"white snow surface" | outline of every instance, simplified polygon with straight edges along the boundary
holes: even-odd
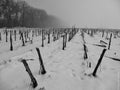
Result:
[[[45,47],[41,47],[41,43],[37,41],[32,44],[25,47],[21,47],[18,49],[11,52],[0,53],[0,57],[1,61],[4,60],[7,62],[1,65],[0,66],[0,90],[116,90],[120,90],[120,62],[109,59],[107,56],[113,57],[120,58],[119,54],[120,52],[120,40],[119,38],[115,39],[113,37],[112,42],[111,49],[107,51],[97,72],[97,77],[89,76],[85,74],[91,74],[93,71],[101,54],[103,49],[102,47],[95,46],[92,44],[99,44],[100,39],[105,40],[105,39],[98,35],[96,35],[93,37],[91,37],[86,34],[85,35],[86,44],[88,48],[88,59],[85,61],[83,58],[84,51],[83,50],[83,43],[82,38],[80,34],[80,32],[78,32],[73,39],[69,42],[67,42],[67,46],[64,51],[63,49],[62,51],[62,38],[57,41],[45,45]],[[30,86],[31,81],[29,76],[25,69],[24,65],[21,62],[17,61],[21,58],[26,59],[33,59],[33,61],[27,61],[30,68],[32,72],[38,83],[38,86],[34,89]],[[44,64],[45,68],[47,72],[45,75],[39,75],[39,69],[40,67],[38,55],[36,50],[35,47],[39,47]],[[87,68],[87,62],[91,62],[91,68]],[[116,55],[113,54],[116,52]]]

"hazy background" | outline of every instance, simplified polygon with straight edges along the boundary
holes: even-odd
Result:
[[[94,27],[111,28],[120,28],[120,1],[118,0],[26,0],[29,4],[35,7],[46,10],[48,14],[51,14],[56,16],[62,19],[67,22],[71,25],[75,25],[81,27]]]

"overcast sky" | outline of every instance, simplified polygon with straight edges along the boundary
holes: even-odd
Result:
[[[120,1],[118,0],[25,0],[31,5],[38,8],[45,9],[49,15],[50,14],[57,16],[62,19],[70,23],[68,24],[75,25],[81,27],[94,27],[111,28],[120,28]]]

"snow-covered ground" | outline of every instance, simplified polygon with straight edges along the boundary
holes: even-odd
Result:
[[[85,34],[85,39],[88,50],[88,59],[86,60],[83,59],[83,55],[84,53],[82,37],[80,32],[78,32],[73,39],[69,42],[67,42],[67,46],[64,51],[63,49],[62,51],[62,38],[57,41],[45,45],[45,47],[41,47],[41,43],[40,42],[36,40],[37,41],[32,44],[28,45],[24,47],[20,47],[20,48],[11,52],[7,52],[3,53],[0,54],[0,59],[5,61],[7,62],[1,65],[0,66],[0,90],[116,90],[120,90],[120,62],[107,58],[110,57],[120,58],[119,54],[120,52],[120,39],[118,38],[116,39],[112,38],[111,50],[107,50],[107,51],[97,72],[97,77],[89,76],[85,74],[90,74],[92,73],[101,54],[103,49],[102,47],[96,46],[93,44],[100,44],[100,40],[104,40],[108,43],[109,41],[104,38],[100,38],[102,37],[98,34],[93,37],[88,36],[90,35]],[[20,57],[21,58],[26,59],[34,59],[31,61],[27,61],[30,68],[32,72],[38,83],[38,86],[34,89],[30,86],[31,81],[29,76],[24,67],[23,63],[19,62]],[[34,48],[39,47],[44,64],[44,65],[47,72],[45,75],[39,75],[39,67],[40,69],[38,55],[36,49]],[[87,67],[87,62],[91,62],[91,68]]]

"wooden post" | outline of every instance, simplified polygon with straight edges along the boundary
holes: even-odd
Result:
[[[42,47],[44,47],[44,30],[42,30]]]
[[[65,35],[63,35],[63,46],[62,50],[66,49],[65,48]]]
[[[88,57],[87,52],[87,48],[85,44],[86,43],[83,44],[84,48],[84,59],[85,61]]]
[[[50,42],[50,32],[48,32],[48,45]]]
[[[64,36],[63,34],[63,48],[61,49],[65,50],[66,45],[67,41],[67,34],[66,32]]]
[[[21,34],[22,42],[22,46],[25,46],[24,36],[23,35],[23,31]]]
[[[6,36],[6,42],[8,42],[8,33],[7,28],[5,32]]]
[[[36,88],[38,84],[31,71],[26,61],[26,60],[23,59],[22,62],[26,70],[30,77],[33,89],[34,88]]]
[[[53,38],[53,40],[54,42],[56,38],[55,37],[55,28],[53,31],[53,36],[52,34]]]
[[[16,42],[16,34],[17,34],[15,29],[14,32],[14,38]]]
[[[27,37],[28,39],[27,35],[27,31],[25,31],[24,34],[25,39],[25,43],[27,43]]]
[[[21,34],[23,33],[19,30],[19,36],[20,34],[19,40],[21,40],[22,36]]]
[[[64,46],[66,49],[67,37],[67,33],[65,33],[65,37],[64,40],[65,38],[64,42]]]
[[[110,50],[111,41],[112,35],[112,34],[111,32],[109,43],[108,50]]]
[[[68,41],[72,40],[71,39],[71,32],[69,33],[69,37]]]
[[[68,37],[67,36],[67,32],[66,35],[66,44],[67,42]]]
[[[12,35],[12,31],[10,31],[10,51],[13,51],[13,44]]]
[[[40,52],[39,48],[36,48],[39,58],[40,66],[39,74],[43,74],[42,75],[46,74],[46,72],[43,62]]]
[[[106,51],[106,49],[103,49],[102,53],[100,57],[96,66],[92,74],[95,78],[96,77],[96,73],[98,69],[98,68],[100,65],[102,61],[102,59]]]

